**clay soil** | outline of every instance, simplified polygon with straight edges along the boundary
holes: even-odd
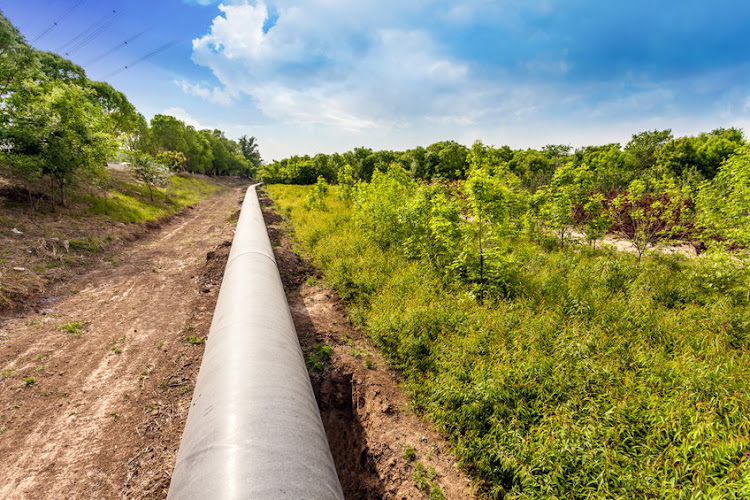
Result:
[[[81,498],[165,498],[202,354],[234,230],[243,188],[234,187],[126,243],[97,256],[96,260],[73,276],[46,286],[39,301],[0,318],[0,498],[28,499]],[[309,371],[342,485],[348,499],[414,499],[436,497],[438,488],[448,500],[474,497],[469,479],[460,471],[442,439],[411,412],[397,380],[367,338],[347,321],[345,305],[333,292],[315,282],[316,270],[293,250],[292,241],[281,219],[266,206],[265,215],[303,350],[310,351],[314,345],[331,345],[333,353],[321,371]]]

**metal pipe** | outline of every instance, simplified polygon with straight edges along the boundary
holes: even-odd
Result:
[[[255,187],[251,186],[246,193],[225,272],[168,494],[170,500],[197,499],[344,499],[320,416],[260,208]]]

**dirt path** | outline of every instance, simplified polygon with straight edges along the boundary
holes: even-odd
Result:
[[[467,499],[475,496],[470,479],[460,471],[444,440],[412,412],[395,376],[367,337],[348,321],[344,302],[317,279],[315,269],[295,252],[293,243],[280,217],[272,211],[270,199],[261,198],[267,226],[297,332],[304,352],[316,351],[314,345],[331,347],[333,353],[321,371],[311,370],[311,378],[330,446],[346,498],[355,500],[376,499]]]
[[[100,261],[72,281],[54,290],[37,311],[0,321],[0,498],[161,498],[166,493],[203,349],[200,339],[207,335],[243,189],[237,187],[219,197],[206,201],[121,251]]]

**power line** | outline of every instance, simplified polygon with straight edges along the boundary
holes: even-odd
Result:
[[[77,0],[75,4],[71,6],[68,10],[63,13],[61,17],[56,20],[31,42],[32,44],[38,41],[56,27],[64,20],[79,6],[87,0]]]
[[[144,30],[119,44],[106,51],[93,59],[82,65],[84,66],[88,66],[97,62],[113,53],[118,50],[126,46],[131,42],[143,35],[147,30]]]
[[[112,11],[115,12],[115,16],[97,28],[75,44],[72,48],[65,52],[66,57],[67,56],[87,45],[103,33],[107,31],[116,21],[119,15],[116,11]]]
[[[111,16],[111,14],[107,14],[88,27],[59,48],[58,47],[57,52],[61,52],[70,46],[74,44],[84,37],[88,35],[96,29],[105,23]],[[113,14],[117,15],[117,11],[114,8],[112,11]]]
[[[136,65],[166,50],[177,43],[177,40],[173,40],[152,51],[138,59],[122,67],[103,77],[102,80],[106,80],[120,73],[121,72],[131,68]]]

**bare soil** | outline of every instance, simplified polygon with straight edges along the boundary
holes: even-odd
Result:
[[[310,370],[310,376],[345,497],[349,499],[408,499],[439,498],[418,487],[419,468],[420,464],[435,495],[438,487],[447,499],[475,498],[470,478],[458,468],[455,457],[449,453],[447,443],[424,421],[419,419],[410,408],[406,397],[400,387],[398,376],[387,368],[386,363],[367,337],[348,320],[344,302],[331,290],[325,287],[311,263],[293,250],[294,246],[286,225],[273,210],[269,199],[261,198],[266,223],[301,345],[306,354],[316,345],[329,345],[334,352],[322,371]],[[407,446],[414,450],[412,460],[406,458]]]
[[[236,187],[224,195],[199,204],[135,241],[115,249],[116,254],[102,254],[100,259],[81,269],[72,279],[52,282],[37,307],[15,316],[0,319],[0,498],[164,498],[167,490],[203,350],[199,339],[206,337],[229,250],[242,191]]]

